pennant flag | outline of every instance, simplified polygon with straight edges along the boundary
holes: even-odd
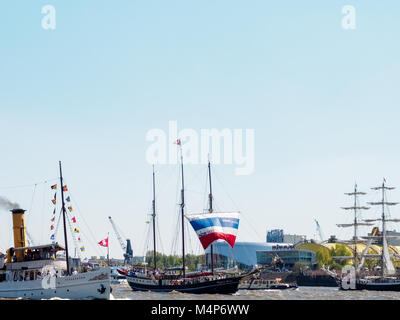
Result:
[[[236,239],[236,237],[239,225],[239,212],[232,212],[230,213],[212,213],[192,215],[186,216],[186,217],[197,234],[202,245],[205,250],[211,243],[219,239],[225,240],[233,249]]]
[[[56,204],[56,199],[57,193],[55,193],[54,196],[53,201],[52,199],[53,204]]]
[[[56,258],[54,254],[51,256],[53,260],[56,260]]]
[[[69,206],[68,209],[71,213],[73,210],[72,206]]]
[[[74,233],[79,233],[79,229],[77,228],[75,228],[74,231]]]
[[[57,184],[53,185],[52,184],[51,189],[57,189]]]
[[[99,245],[104,247],[108,247],[108,238],[107,238],[103,240],[102,240],[98,243]]]
[[[386,179],[384,178],[383,179],[383,180],[386,184]]]
[[[76,218],[74,217],[73,216],[72,220],[75,224],[76,222]]]
[[[51,220],[51,222],[54,222],[55,221],[55,217],[54,216]]]
[[[70,197],[69,195],[66,199],[67,202],[70,202]]]
[[[64,186],[63,187],[63,191],[68,191],[68,189],[66,185]]]
[[[55,248],[55,244],[53,242],[52,247],[53,251]]]
[[[80,252],[85,252],[85,249],[83,245],[80,249],[82,251]]]
[[[55,229],[54,228],[54,225],[51,225],[51,230]]]
[[[175,143],[176,144],[180,146],[181,144],[181,140],[179,139],[177,139]]]
[[[78,237],[78,241],[81,241],[81,239],[82,238]]]
[[[150,224],[150,221],[146,221],[146,224]]]
[[[53,214],[54,215],[55,214],[56,210],[54,207]]]
[[[51,235],[50,239],[53,240],[55,240],[55,236],[54,235],[55,234]]]

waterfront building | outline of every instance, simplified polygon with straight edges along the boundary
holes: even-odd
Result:
[[[315,252],[308,250],[300,250],[294,249],[288,245],[288,248],[278,248],[274,250],[265,250],[256,252],[257,260],[257,265],[268,266],[272,264],[274,258],[277,256],[283,261],[284,267],[288,268],[292,268],[296,262],[300,262],[312,267],[316,264],[316,256]]]
[[[237,265],[240,269],[244,270],[251,269],[257,264],[257,251],[270,251],[274,249],[272,248],[278,244],[274,243],[252,242],[236,242],[233,250],[227,243],[223,241],[218,241],[213,243],[214,257],[214,263],[215,267],[226,268],[232,268]],[[211,263],[210,254],[210,247],[206,251],[206,262],[209,267]],[[289,247],[291,244],[283,244],[283,243],[279,246],[285,246]]]
[[[273,229],[275,230],[271,230],[267,231],[267,235],[266,240],[267,243],[286,243],[295,244],[306,241],[306,236],[304,235],[289,234],[285,234],[283,229]]]

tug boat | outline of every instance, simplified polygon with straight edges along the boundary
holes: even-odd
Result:
[[[64,248],[57,243],[48,244],[36,246],[26,246],[25,210],[17,208],[11,210],[13,221],[14,247],[8,249],[6,255],[0,253],[0,298],[13,298],[42,299],[60,298],[63,299],[102,299],[109,300],[111,288],[110,281],[110,270],[108,267],[100,268],[96,270],[82,273],[72,272],[69,264],[68,245]],[[65,221],[65,210],[64,197],[62,192],[62,211],[64,219],[64,229],[65,243],[67,244]],[[58,251],[65,251],[65,258],[61,258],[61,255],[56,256]],[[61,186],[63,186],[61,167],[60,161],[60,174]]]

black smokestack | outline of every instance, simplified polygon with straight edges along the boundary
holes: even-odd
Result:
[[[20,208],[20,205],[17,203],[12,202],[6,198],[2,196],[0,196],[0,209],[11,210]]]

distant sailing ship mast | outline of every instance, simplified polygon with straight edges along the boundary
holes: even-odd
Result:
[[[383,277],[396,274],[396,270],[391,260],[388,248],[387,237],[386,222],[400,222],[400,219],[387,219],[386,217],[385,206],[393,206],[398,204],[398,202],[390,202],[386,201],[385,194],[385,190],[392,190],[396,188],[392,187],[388,187],[385,185],[386,181],[384,178],[382,186],[371,188],[373,190],[382,190],[382,200],[378,202],[369,202],[370,205],[381,205],[382,209],[381,219],[375,219],[363,220],[367,222],[381,221],[382,225],[382,230],[381,234],[376,236],[372,236],[372,238],[377,239],[382,241],[381,262],[382,262],[381,275]],[[365,238],[371,238],[370,236]]]
[[[354,235],[352,241],[349,241],[354,244],[353,253],[353,266],[356,267],[358,262],[357,261],[358,257],[357,250],[357,243],[361,242],[360,241],[358,237],[358,227],[361,226],[367,226],[372,225],[371,223],[363,222],[359,222],[357,216],[359,210],[367,210],[371,208],[364,206],[360,206],[358,203],[358,196],[362,195],[366,195],[366,193],[357,190],[357,184],[355,184],[354,188],[354,192],[349,193],[345,193],[345,195],[352,196],[354,197],[354,202],[353,206],[349,207],[342,207],[342,209],[347,210],[353,210],[354,214],[354,219],[353,223],[349,224],[339,224],[336,226],[341,227],[354,227]]]
[[[153,252],[154,266],[154,270],[158,269],[157,268],[156,249],[156,214],[155,195],[155,179],[154,164],[153,166],[153,193],[152,208],[153,236]]]
[[[179,138],[176,143],[180,148],[181,168],[181,205],[180,203],[181,208],[182,236],[182,268],[183,280],[185,283],[185,278],[186,274],[185,273],[185,244],[184,225],[185,227],[184,221],[185,223],[184,217],[185,219],[184,210],[185,205],[184,200],[184,180],[183,161],[182,146],[181,141]]]
[[[213,200],[212,192],[211,173],[211,167],[210,160],[208,160],[208,167],[209,185],[209,213],[213,213]],[[211,271],[213,275],[214,273],[214,261],[213,244],[211,244],[210,247],[211,266]]]

